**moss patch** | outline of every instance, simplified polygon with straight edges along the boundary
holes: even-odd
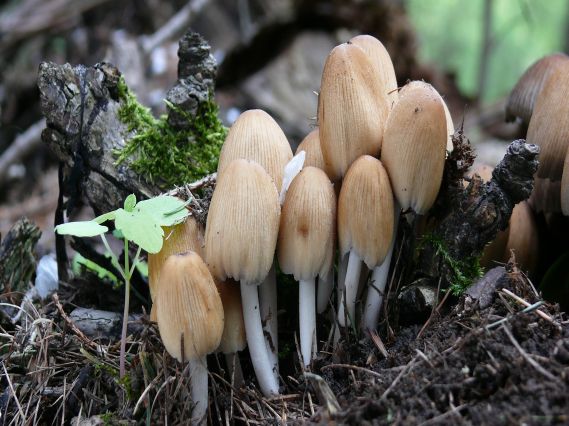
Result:
[[[209,101],[199,106],[196,118],[186,115],[189,123],[188,130],[178,130],[171,128],[165,115],[155,119],[149,109],[139,103],[135,96],[128,88],[122,76],[118,85],[119,98],[123,101],[119,111],[119,118],[134,135],[122,150],[117,152],[119,165],[129,160],[132,169],[149,181],[165,188],[192,182],[216,170],[221,147],[227,134],[227,129],[218,118],[218,107],[211,94]],[[184,111],[178,111],[183,115]]]
[[[450,273],[448,278],[449,284],[449,290],[454,296],[459,296],[477,279],[483,276],[484,271],[479,262],[479,257],[474,256],[464,259],[456,259],[450,255],[442,239],[434,234],[429,234],[424,237],[421,247],[428,243],[432,245],[436,250],[436,255],[441,257],[447,268]]]

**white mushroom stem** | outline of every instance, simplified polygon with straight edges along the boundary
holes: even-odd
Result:
[[[325,277],[319,276],[318,280],[317,295],[317,312],[320,314],[324,312],[327,308],[333,291],[334,283],[334,272],[332,268]]]
[[[303,361],[305,366],[309,365],[311,360],[313,344],[313,338],[315,342],[316,328],[316,303],[315,298],[316,294],[315,287],[315,279],[309,280],[299,280],[299,313],[300,335],[300,344]]]
[[[233,352],[224,354],[229,374],[230,381],[234,388],[238,389],[243,386],[244,381],[242,369],[239,357],[237,352]]]
[[[192,400],[195,405],[193,409],[191,423],[199,425],[206,425],[208,402],[208,374],[206,356],[202,356],[202,357],[189,360],[189,365],[191,384],[191,396]]]
[[[371,282],[368,288],[367,296],[364,311],[364,315],[363,324],[364,330],[371,331],[376,329],[378,322],[384,297],[384,293],[387,285],[388,276],[392,258],[398,227],[400,209],[397,203],[395,203],[394,226],[393,236],[389,250],[382,264],[373,269]]]
[[[337,291],[337,298],[338,310],[341,305],[343,299],[342,295],[343,295],[345,280],[347,269],[348,264],[349,254],[344,254],[346,255],[339,254],[338,278],[337,281],[338,286]]]
[[[256,376],[262,393],[267,397],[278,394],[278,383],[274,375],[272,362],[270,361],[264,338],[260,312],[257,285],[247,283],[242,281],[240,285],[242,300],[244,321],[249,351]]]
[[[353,324],[355,317],[355,310],[357,294],[362,263],[360,256],[352,249],[349,255],[348,265],[345,280],[342,300],[338,309],[338,321],[342,328],[346,326],[346,315],[345,308],[347,311],[348,321]]]
[[[275,264],[274,262],[267,276],[259,288],[260,310],[267,350],[269,355],[269,358],[273,365],[273,369],[276,381],[278,378],[278,329],[277,306],[277,288]]]

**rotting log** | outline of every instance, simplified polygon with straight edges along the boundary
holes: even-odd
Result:
[[[130,168],[128,162],[117,165],[117,154],[135,134],[121,119],[119,112],[125,101],[120,95],[121,73],[112,64],[100,63],[92,67],[64,65],[45,62],[40,65],[38,82],[42,112],[47,120],[47,126],[42,133],[42,139],[52,150],[63,165],[62,192],[68,199],[65,205],[68,215],[85,198],[97,214],[113,210],[121,206],[124,199],[133,192],[139,199],[149,198],[161,192],[161,188]],[[213,88],[213,80],[217,65],[209,53],[209,46],[203,38],[191,32],[182,38],[178,54],[180,58],[179,79],[168,95],[168,102],[178,111],[183,111],[185,120],[196,113],[200,104],[208,100]],[[182,120],[169,108],[172,124],[182,126]]]
[[[440,217],[429,238],[425,238],[423,246],[419,254],[417,276],[427,277],[435,284],[441,279],[442,288],[448,286],[453,280],[454,271],[448,260],[452,259],[464,262],[479,257],[484,247],[495,238],[498,232],[507,228],[514,205],[527,199],[533,190],[534,176],[538,166],[539,148],[520,139],[512,142],[508,147],[504,157],[494,170],[490,181],[485,184],[479,176],[474,175],[467,187],[463,188],[456,175],[453,183],[449,180],[444,197],[447,205]],[[455,165],[454,169],[455,175],[457,169]]]

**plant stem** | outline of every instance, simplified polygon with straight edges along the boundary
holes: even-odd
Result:
[[[266,344],[270,360],[274,366],[273,370],[275,375],[275,378],[278,382],[278,329],[277,306],[277,288],[275,262],[274,261],[271,269],[263,282],[258,287],[261,319],[263,326]]]
[[[120,378],[123,378],[125,375],[125,367],[127,328],[128,322],[129,310],[130,288],[130,280],[131,276],[129,262],[128,241],[125,237],[124,242],[124,251],[125,261],[124,265],[125,291],[125,296],[123,316],[123,320],[121,336],[120,355]]]
[[[331,269],[326,277],[318,276],[317,297],[317,312],[320,314],[324,312],[327,308],[330,302],[330,298],[333,292],[334,284],[334,270],[332,267]]]
[[[208,403],[208,377],[207,362],[206,355],[189,361],[191,384],[191,394],[192,402],[195,404],[191,416],[191,424],[204,425],[206,424]]]

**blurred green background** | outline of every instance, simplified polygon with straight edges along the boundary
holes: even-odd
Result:
[[[490,103],[506,95],[526,68],[543,55],[557,51],[567,51],[568,47],[567,35],[569,4],[567,0],[441,0],[434,1],[417,0],[407,0],[406,4],[409,15],[417,31],[420,59],[455,74],[461,91],[471,97],[479,97],[480,66],[484,41],[485,25],[485,8],[489,8],[490,16],[489,22],[486,79],[480,98],[483,103]]]

